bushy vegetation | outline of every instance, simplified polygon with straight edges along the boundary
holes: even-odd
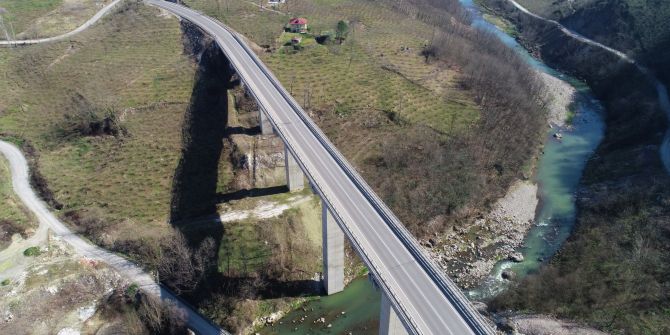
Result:
[[[64,116],[63,120],[55,125],[54,133],[57,139],[62,140],[71,140],[83,137],[92,136],[100,136],[107,135],[117,137],[123,135],[127,135],[127,129],[121,123],[118,116],[118,112],[114,107],[101,108],[94,106],[84,97],[78,93],[74,93],[71,99],[70,109]]]
[[[136,284],[132,284],[126,287],[120,287],[111,292],[101,304],[99,313],[103,316],[105,320],[124,320],[121,322],[114,322],[110,329],[121,333],[144,334],[183,334],[187,332],[186,325],[187,316],[174,303],[161,300],[138,289]]]
[[[36,246],[32,246],[34,247],[30,247],[24,250],[23,255],[27,257],[35,257],[40,255],[41,253],[40,248]]]

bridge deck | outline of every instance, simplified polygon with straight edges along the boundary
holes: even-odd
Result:
[[[444,275],[435,275],[439,272],[433,264],[417,256],[418,243],[406,234],[401,234],[393,224],[397,219],[389,212],[380,207],[381,201],[352,169],[296,103],[261,62],[246,46],[241,37],[218,22],[195,11],[179,5],[159,0],[146,0],[150,4],[163,8],[197,25],[213,37],[229,59],[244,82],[268,115],[276,131],[296,158],[315,188],[327,203],[338,223],[362,257],[393,304],[398,314],[412,334],[488,334],[493,332],[470,306],[468,301]]]

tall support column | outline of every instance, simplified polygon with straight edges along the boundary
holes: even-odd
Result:
[[[286,146],[285,147],[285,160],[286,178],[287,186],[290,192],[302,190],[304,187],[304,177],[301,169],[297,162]]]
[[[407,335],[408,333],[405,327],[402,322],[398,317],[392,305],[390,300],[385,293],[382,293],[381,307],[380,316],[379,335]]]
[[[269,135],[273,133],[273,130],[272,125],[265,111],[264,112],[262,108],[259,108],[259,125],[260,123],[261,134],[265,135]]]
[[[324,283],[324,287],[328,295],[340,292],[344,289],[344,234],[333,217],[324,201],[322,199],[322,243]]]

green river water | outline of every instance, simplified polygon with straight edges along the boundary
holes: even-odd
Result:
[[[281,324],[265,328],[259,333],[264,334],[349,334],[377,334],[381,296],[380,292],[367,277],[356,279],[349,284],[343,292],[329,296],[323,296],[290,313],[281,319]],[[326,320],[322,323],[315,321],[322,317]]]

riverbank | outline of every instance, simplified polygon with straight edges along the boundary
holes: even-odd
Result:
[[[538,202],[538,187],[536,183],[527,180],[518,181],[511,186],[507,194],[496,202],[489,213],[474,222],[469,231],[457,229],[447,233],[441,241],[440,245],[429,249],[433,257],[460,287],[468,289],[478,286],[482,280],[486,278],[498,261],[515,255],[515,251],[522,243],[527,233],[532,226]],[[476,231],[477,236],[472,243],[469,234]],[[430,246],[430,241],[425,245]]]
[[[542,78],[547,90],[547,95],[544,99],[547,101],[548,121],[550,127],[563,127],[570,126],[575,116],[575,112],[572,107],[577,97],[577,89],[565,81],[543,72],[537,71],[538,75]]]
[[[500,328],[509,333],[529,335],[607,335],[605,333],[583,325],[573,322],[554,318],[549,316],[539,315],[531,315],[523,314],[519,315],[513,314],[508,316],[497,316]]]

